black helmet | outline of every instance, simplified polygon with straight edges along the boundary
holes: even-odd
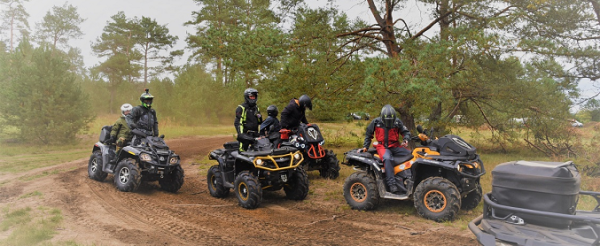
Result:
[[[268,116],[277,117],[278,113],[278,109],[275,105],[271,105],[267,107],[267,110]]]
[[[145,92],[141,94],[140,99],[141,102],[143,107],[150,108],[152,104],[152,102],[154,97],[149,93],[149,89],[145,89]],[[150,101],[148,102],[144,102],[148,100]]]
[[[249,104],[251,106],[255,106],[257,101],[258,95],[258,91],[255,89],[251,88],[247,88],[244,92],[244,96],[245,102]],[[255,99],[252,99],[248,98],[252,95],[256,96],[255,97]]]
[[[312,103],[310,97],[306,95],[302,95],[299,99],[299,104],[300,108],[309,108],[307,109],[312,110]]]
[[[392,106],[388,104],[383,107],[381,111],[380,117],[384,124],[386,128],[392,128],[396,119],[396,112],[394,108]]]

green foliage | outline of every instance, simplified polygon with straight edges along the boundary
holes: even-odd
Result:
[[[0,0],[0,4],[3,6],[1,14],[2,21],[4,24],[0,26],[1,30],[8,31],[9,41],[9,47],[11,51],[14,50],[14,46],[18,43],[19,38],[14,35],[18,30],[21,34],[21,38],[27,38],[29,35],[29,24],[27,19],[29,15],[24,8],[23,3],[30,0]]]
[[[61,223],[63,219],[61,211],[57,209],[50,209],[41,207],[37,210],[33,210],[28,207],[27,208],[21,209],[11,212],[9,208],[5,208],[5,213],[0,218],[2,218],[2,223],[0,223],[0,229],[5,231],[11,229],[10,234],[5,238],[0,240],[0,244],[7,245],[33,245],[52,239],[56,233],[56,227]]]
[[[79,26],[84,20],[77,12],[77,8],[72,5],[65,3],[62,7],[54,6],[52,7],[52,11],[48,11],[46,15],[43,18],[43,22],[37,24],[37,30],[36,35],[41,41],[50,43],[55,50],[58,45],[67,45],[69,40],[81,37],[83,34]]]
[[[51,50],[46,46],[34,48],[27,42],[23,42],[14,52],[0,57],[0,82],[4,89],[0,93],[0,115],[8,126],[15,127],[19,131],[17,137],[30,142],[38,142],[43,144],[58,143],[64,144],[76,141],[76,134],[85,127],[92,118],[92,112],[88,111],[89,100],[75,81],[75,77],[69,70],[70,64],[57,56],[53,56]]]

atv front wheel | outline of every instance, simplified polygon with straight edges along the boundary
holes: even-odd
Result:
[[[460,194],[456,186],[448,180],[441,177],[431,177],[422,181],[417,187],[414,194],[414,205],[419,215],[427,219],[433,220],[437,222],[450,221],[454,219],[461,206]]]
[[[322,162],[324,162],[321,169],[319,171],[321,177],[331,179],[335,179],[340,176],[339,175],[340,166],[339,165],[339,161],[336,156],[333,152],[332,150],[328,150]]]
[[[161,189],[169,192],[176,193],[182,186],[184,182],[184,170],[178,165],[168,174],[164,176],[164,178],[158,180],[160,185]]]
[[[355,172],[348,177],[345,181],[343,188],[344,197],[345,199],[352,209],[363,210],[372,210],[378,205],[379,201],[379,196],[377,187],[376,182],[372,177],[365,172]]]
[[[308,176],[302,168],[298,168],[291,176],[289,182],[284,186],[284,190],[287,198],[291,200],[304,200],[308,194],[309,188],[309,183]]]
[[[88,164],[88,176],[92,179],[99,181],[104,181],[106,178],[108,174],[104,172],[103,173],[102,166],[103,168],[101,151],[99,150],[95,150],[90,157]]]
[[[208,188],[210,193],[212,197],[222,198],[228,196],[230,189],[224,187],[223,182],[222,173],[219,169],[219,165],[215,165],[210,167],[208,171],[207,176]]]
[[[248,171],[243,171],[236,176],[234,188],[240,206],[248,209],[252,209],[257,208],[260,204],[262,196],[262,190],[261,185],[256,177]]]
[[[480,202],[481,202],[483,195],[482,189],[480,184],[478,182],[477,184],[477,188],[469,193],[464,197],[461,200],[461,209],[466,210],[471,210],[477,207]]]
[[[132,192],[136,191],[139,187],[141,182],[141,170],[138,163],[134,159],[128,158],[120,161],[117,166],[114,176],[114,182],[116,186],[120,191],[125,192]]]

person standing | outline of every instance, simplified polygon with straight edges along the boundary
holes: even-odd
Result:
[[[251,88],[249,88],[244,91],[244,103],[240,105],[236,108],[236,115],[234,125],[236,129],[237,135],[237,139],[240,143],[240,151],[246,151],[251,143],[252,144],[256,141],[255,138],[259,137],[259,127],[262,122],[262,117],[259,110],[257,106],[258,90]]]

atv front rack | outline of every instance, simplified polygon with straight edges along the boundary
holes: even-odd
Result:
[[[497,245],[497,242],[501,242],[518,245],[534,245],[547,246],[570,245],[585,245],[596,246],[600,245],[600,192],[581,191],[579,195],[588,195],[594,197],[598,203],[595,209],[591,211],[583,211],[577,210],[575,215],[549,212],[526,209],[502,205],[492,201],[490,192],[484,196],[484,214],[471,221],[468,226],[471,231],[476,235],[478,242],[485,246]],[[554,219],[570,220],[572,223],[570,227],[561,229],[539,225],[528,224],[517,216],[514,216],[515,213],[526,213],[526,214],[543,216]],[[510,214],[502,218],[494,216],[494,210],[499,209],[506,211]]]

